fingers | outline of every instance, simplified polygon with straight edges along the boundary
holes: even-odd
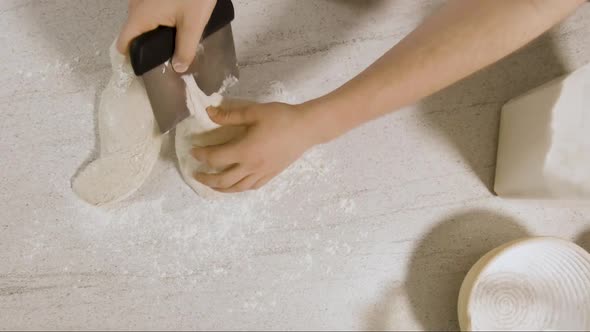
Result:
[[[157,21],[150,19],[141,13],[137,11],[130,11],[130,15],[121,32],[118,38],[116,47],[121,54],[126,54],[130,43],[134,38],[144,33],[152,30],[158,27],[159,25]],[[133,6],[137,6],[133,3],[130,3],[130,10]]]
[[[179,19],[177,23],[177,28],[175,46],[175,50],[172,61],[173,68],[177,72],[182,73],[186,71],[192,63],[194,59],[205,27],[210,17],[214,7],[215,1],[202,2],[204,7],[199,11],[199,17],[194,17],[194,13],[184,13]]]
[[[117,48],[119,52],[123,54],[127,53],[130,42],[138,36],[146,32],[156,29],[159,25],[168,26],[175,26],[177,30],[175,44],[175,53],[172,60],[174,69],[178,72],[185,72],[193,61],[205,26],[209,19],[216,3],[214,0],[206,1],[196,1],[174,2],[168,3],[164,1],[150,1],[130,0],[128,8],[128,19],[123,28],[117,41]]]
[[[262,187],[279,173],[264,176],[260,176],[250,172],[247,168],[238,164],[234,164],[230,168],[218,173],[202,173],[198,172],[194,174],[194,178],[201,183],[217,191],[228,193],[240,192],[248,190],[255,190]],[[208,159],[208,166],[211,162],[211,156],[213,156],[214,164],[222,159],[216,160],[215,154],[207,151],[206,148],[195,148],[192,152],[194,157],[200,160]],[[220,167],[210,166],[214,168],[222,168]]]
[[[256,175],[252,174],[247,176],[232,186],[228,188],[222,189],[224,188],[213,188],[216,190],[220,192],[227,193],[232,193],[241,192],[253,189],[254,184],[258,181],[259,178]]]
[[[233,164],[237,163],[239,157],[235,151],[233,146],[231,142],[222,145],[205,147],[194,147],[191,151],[192,156],[199,161],[204,164],[211,168],[218,169],[224,169]]]
[[[232,193],[250,190],[257,190],[269,182],[275,175],[269,175],[261,177],[254,174],[248,174],[248,172],[245,168],[238,165],[236,165],[227,170],[219,173],[212,174],[204,173],[195,173],[194,178],[201,183],[217,191],[225,193]]]
[[[212,121],[220,125],[246,125],[253,124],[257,119],[257,114],[254,108],[248,107],[235,108],[231,109],[227,108],[214,107],[210,106],[207,110],[209,116]]]
[[[248,176],[247,171],[242,167],[236,165],[225,171],[218,173],[211,174],[207,173],[196,173],[194,176],[196,180],[205,185],[215,189],[226,189],[230,188],[243,179]]]
[[[270,180],[276,176],[275,174],[266,176],[263,177],[253,184],[252,189],[255,190],[256,190],[267,184]]]
[[[204,27],[203,23],[184,19],[183,21],[178,23],[176,32],[175,51],[172,60],[172,65],[175,71],[179,73],[184,73],[192,63],[196,54],[197,50]]]

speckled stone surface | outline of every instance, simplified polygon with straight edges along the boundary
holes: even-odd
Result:
[[[507,100],[590,61],[590,5],[586,5],[563,24],[511,57],[417,104],[363,126],[333,142],[317,148],[261,192],[210,203],[199,198],[182,182],[169,145],[147,183],[130,199],[104,210],[92,207],[79,200],[69,188],[73,174],[97,154],[95,103],[110,73],[108,49],[124,19],[126,3],[119,1],[47,1],[1,0],[0,5],[0,207],[0,329],[457,329],[456,302],[460,284],[470,266],[485,252],[509,240],[528,235],[550,235],[575,240],[587,249],[590,245],[590,204],[502,200],[490,192],[494,170],[500,108]],[[402,38],[439,5],[438,1],[238,1],[234,31],[242,78],[234,93],[250,99],[300,101],[328,92],[356,74]]]

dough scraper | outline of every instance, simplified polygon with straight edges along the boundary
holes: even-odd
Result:
[[[219,91],[226,79],[238,78],[238,69],[234,41],[230,22],[234,19],[234,9],[231,0],[218,0],[202,35],[201,45],[194,61],[185,73],[179,74],[174,71],[171,62],[175,47],[176,28],[162,26],[139,36],[132,41],[129,49],[131,64],[136,75],[142,78],[152,107],[155,118],[162,134],[165,134],[190,115],[186,102],[186,84],[182,77],[184,75],[192,75],[200,89],[208,95]]]

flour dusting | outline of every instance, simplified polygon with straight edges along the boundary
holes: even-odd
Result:
[[[231,75],[230,75],[226,77],[222,83],[221,87],[218,92],[220,94],[221,94],[225,93],[228,89],[235,85],[238,81],[238,80],[235,76]]]
[[[335,220],[343,224],[355,218],[355,202],[338,191],[339,177],[330,159],[325,156],[322,147],[315,147],[260,190],[224,196],[221,200],[207,200],[196,195],[183,183],[174,163],[160,160],[149,179],[131,198],[104,209],[100,209],[78,204],[71,207],[84,219],[79,222],[79,238],[85,245],[88,255],[99,256],[100,260],[93,259],[93,272],[108,271],[126,276],[130,280],[142,280],[156,284],[174,282],[186,288],[199,287],[212,280],[256,279],[261,260],[286,252],[295,259],[277,260],[268,268],[276,277],[267,287],[303,278],[316,271],[330,276],[339,267],[337,260],[351,254],[356,239],[342,237],[325,228],[324,220]],[[264,312],[276,304],[270,292],[262,290],[243,303],[238,303],[227,310]],[[297,102],[297,97],[290,93],[282,82],[273,82],[264,92],[265,99],[286,102]],[[126,85],[127,75],[123,72],[117,80],[118,88]],[[299,233],[306,234],[305,229],[318,227],[311,235],[292,236]]]
[[[298,100],[293,94],[289,93],[283,82],[278,81],[274,81],[270,83],[269,95],[276,101],[285,103],[294,104],[298,102]]]
[[[113,82],[116,93],[121,94],[125,92],[129,87],[135,78],[135,74],[133,72],[132,67],[129,63],[130,59],[119,53],[113,43],[110,49],[111,64],[112,68],[113,76],[110,78],[115,82]]]
[[[320,215],[339,213],[335,210],[327,210],[322,206],[313,206],[311,197],[297,205],[291,200],[303,191],[313,190],[317,191],[330,184],[330,166],[325,164],[319,151],[311,151],[261,190],[228,196],[221,200],[204,200],[193,194],[190,189],[175,193],[159,194],[153,199],[142,197],[141,190],[135,202],[123,202],[109,210],[85,207],[84,213],[92,223],[86,222],[87,231],[86,238],[94,252],[103,252],[109,264],[119,265],[124,273],[140,276],[150,276],[154,278],[227,275],[235,268],[247,268],[253,258],[265,246],[259,246],[261,240],[269,241],[264,234],[274,229],[281,229],[306,215],[312,209],[317,209]],[[303,271],[309,270],[314,262],[310,252],[316,246],[311,243],[299,262],[294,262]],[[189,195],[188,205],[178,205],[176,199]],[[186,188],[177,181],[170,186]],[[175,176],[175,170],[171,170],[166,176]],[[139,246],[143,247],[140,253],[134,250]],[[338,252],[342,247],[332,245]]]

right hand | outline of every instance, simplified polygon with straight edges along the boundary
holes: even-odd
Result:
[[[177,27],[175,52],[172,59],[172,63],[174,70],[181,73],[186,71],[194,59],[204,29],[216,4],[216,0],[129,0],[128,19],[120,33],[117,43],[117,47],[120,53],[127,54],[130,43],[133,39],[144,33],[155,29],[159,26]]]
[[[194,147],[192,151],[193,157],[212,168],[225,169],[218,173],[198,173],[194,175],[196,180],[220,192],[238,192],[260,188],[294,162],[307,150],[319,142],[323,125],[317,121],[306,104],[298,105],[292,105],[281,103],[265,103],[232,108],[219,108],[209,107],[207,111],[212,121],[223,126],[246,126],[246,133],[224,144],[205,147]]]

